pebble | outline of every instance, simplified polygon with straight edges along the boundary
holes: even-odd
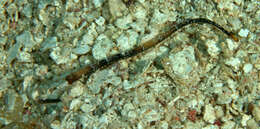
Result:
[[[100,26],[104,26],[105,22],[105,19],[101,16],[95,20],[96,24]]]
[[[139,4],[135,7],[135,11],[133,15],[133,16],[138,19],[145,19],[147,14],[146,10],[140,5]]]
[[[0,45],[5,45],[7,41],[8,37],[6,36],[2,36],[4,37],[0,36]]]
[[[6,61],[7,64],[10,64],[16,57],[19,51],[19,49],[20,49],[22,45],[19,43],[17,43],[13,45],[8,51],[8,55]]]
[[[258,124],[254,119],[251,119],[247,121],[247,125],[248,129],[259,129],[259,125]]]
[[[58,42],[57,39],[57,37],[49,37],[46,39],[45,40],[42,44],[41,42],[41,46],[40,50],[44,52],[45,51],[52,48],[56,47]]]
[[[83,94],[84,93],[84,89],[83,84],[79,83],[77,83],[76,86],[73,87],[70,91],[70,96],[73,97],[77,97]]]
[[[205,106],[205,111],[204,112],[203,119],[208,122],[213,124],[215,122],[216,118],[215,112],[213,106],[210,104],[209,104]]]
[[[152,22],[158,24],[162,24],[166,22],[167,20],[168,22],[169,16],[163,13],[161,13],[157,8],[155,11],[154,9],[153,19],[152,17]]]
[[[231,66],[236,70],[240,69],[239,68],[240,63],[241,63],[239,59],[240,58],[236,58],[232,57],[225,62],[225,63],[230,66]]]
[[[33,76],[27,76],[24,78],[23,85],[23,90],[25,90],[26,92],[27,88],[27,87],[32,86],[33,80]]]
[[[223,92],[218,94],[217,103],[218,104],[227,104],[231,103],[232,100],[231,95],[231,91],[230,90],[222,89],[225,90],[225,95]]]
[[[93,0],[92,2],[96,8],[101,7],[104,2],[104,0]]]
[[[27,62],[28,60],[30,63],[30,58],[28,54],[22,53],[26,55],[26,57],[21,57],[22,56],[20,52],[20,48],[24,46],[25,47],[24,50],[31,51],[32,49],[36,44],[36,42],[34,42],[33,37],[29,31],[26,31],[24,32],[20,35],[19,34],[16,38],[16,42],[15,45],[14,45],[10,48],[8,52],[7,63],[9,64],[19,55],[20,55],[20,60],[23,61]]]
[[[22,13],[28,18],[31,18],[32,16],[32,4],[28,3],[27,2],[23,10],[22,9]]]
[[[252,113],[254,117],[257,122],[260,122],[260,106],[257,106],[256,104],[252,105],[254,106],[253,109]]]
[[[232,51],[236,49],[239,45],[232,40],[228,38],[229,39],[226,39],[227,44],[230,51],[231,50]]]
[[[90,33],[92,32],[88,31],[88,33],[84,35],[81,41],[82,44],[93,45],[94,43],[94,35]]]
[[[20,129],[29,124],[19,119],[24,117],[26,121],[36,121],[35,128],[39,125],[45,125],[42,121],[50,121],[48,127],[60,129],[67,128],[130,128],[134,126],[139,129],[151,128],[228,129],[243,128],[258,129],[260,117],[257,98],[260,88],[258,81],[260,66],[259,62],[258,35],[259,26],[255,25],[260,18],[260,11],[256,9],[259,5],[257,0],[248,1],[238,0],[212,0],[215,2],[195,1],[189,0],[169,2],[158,0],[151,1],[143,0],[71,0],[63,1],[41,0],[35,3],[28,3],[28,0],[13,1],[3,0],[4,8],[0,8],[0,64],[0,106],[5,106],[0,111],[0,127],[7,128],[14,125]],[[161,27],[168,23],[181,22],[185,19],[203,17],[210,19],[229,31],[235,32],[241,38],[240,42],[235,42],[213,26],[206,24],[201,25],[197,24],[189,25],[173,34],[158,46],[129,60],[120,60],[126,63],[121,66],[119,62],[106,68],[95,71],[90,77],[74,83],[70,87],[65,81],[54,82],[55,78],[63,77],[62,73],[87,64],[92,65],[98,60],[105,59],[116,53],[122,53],[148,40],[152,39],[166,28]],[[53,110],[55,104],[45,104],[40,107],[28,104],[26,100],[19,97],[31,96],[32,101],[46,98],[53,98],[58,92],[61,96],[62,102],[57,103],[60,110]],[[186,120],[189,109],[194,109],[199,112],[196,121]],[[35,58],[39,53],[46,58],[50,57],[56,64]],[[249,102],[255,104],[249,111],[243,109]],[[241,86],[241,77],[252,77],[252,79],[244,79],[246,87]],[[64,117],[56,121],[56,116],[60,114]],[[45,116],[38,116],[46,111],[50,113]],[[27,115],[34,115],[33,120]],[[154,60],[159,61],[153,64]]]
[[[69,62],[77,58],[77,55],[74,54],[69,51],[71,50],[65,49],[67,48],[62,49],[59,47],[55,47],[54,49],[53,47],[51,54],[50,52],[50,56],[56,63],[57,64],[64,64]]]
[[[226,121],[221,128],[222,129],[234,129],[235,125],[236,125],[235,122],[231,121]]]
[[[134,119],[138,116],[136,112],[134,111],[129,111],[127,116],[133,119]]]
[[[243,127],[247,126],[247,121],[251,119],[251,116],[247,115],[244,114],[242,117],[241,124]]]
[[[71,110],[75,111],[79,109],[83,102],[78,98],[79,99],[73,99],[70,104],[70,110]]]
[[[110,0],[108,1],[109,7],[109,8],[111,15],[115,18],[117,17],[121,17],[122,16],[124,11],[127,9],[125,5],[122,1],[123,0]]]
[[[252,71],[253,67],[253,65],[252,64],[248,64],[248,63],[244,65],[243,70],[245,73],[250,73]]]
[[[145,111],[149,113],[146,113],[142,114],[144,115],[144,120],[145,118],[147,122],[156,121],[160,119],[160,116],[158,112],[154,110],[150,109],[152,110],[148,109],[150,111]]]
[[[238,34],[242,37],[247,37],[249,33],[249,30],[247,29],[241,29]]]
[[[22,51],[21,53],[20,51],[17,57],[19,63],[20,62],[28,63],[33,61],[31,54],[27,52]]]
[[[59,120],[55,120],[51,122],[51,128],[54,129],[60,129],[61,127],[61,122]]]
[[[216,125],[206,125],[208,126],[201,128],[204,129],[218,129],[220,128]]]
[[[90,47],[87,45],[86,45],[82,44],[84,45],[79,45],[78,47],[73,49],[72,51],[76,54],[81,55],[88,53],[90,51]]]
[[[126,34],[124,33],[120,35],[117,39],[117,44],[119,48],[120,51],[123,52],[124,52],[131,49],[136,45],[138,36],[138,33],[134,31],[130,30],[128,30]]]
[[[80,108],[83,112],[87,113],[92,112],[95,108],[95,106],[91,104],[88,104],[84,103]]]
[[[208,53],[213,57],[217,57],[218,56],[220,52],[220,48],[217,46],[217,42],[213,40],[207,40],[206,43]]]
[[[78,26],[81,21],[82,20],[78,17],[77,17],[73,14],[67,14],[67,15],[63,20],[63,22],[68,28],[69,26],[70,30],[75,30],[77,26]]]
[[[107,58],[110,51],[113,47],[113,43],[106,35],[102,34],[98,36],[96,40],[92,50],[93,56],[96,60],[100,60],[105,59]]]
[[[229,18],[228,19],[229,23],[231,24],[233,29],[236,30],[240,29],[242,25],[242,24],[239,18],[235,17],[231,17]]]
[[[0,91],[3,91],[12,86],[12,82],[6,78],[1,78],[0,81],[1,86],[0,87]]]
[[[168,75],[174,79],[172,80],[178,80],[175,82],[181,85],[190,86],[196,85],[199,81],[200,79],[198,75],[197,68],[198,64],[196,61],[195,57],[194,48],[191,46],[187,46],[181,51],[174,53],[176,52],[171,52],[168,57],[164,58],[162,62],[164,68]]]
[[[44,11],[44,9],[41,9],[39,13],[39,16],[38,16],[42,23],[43,24],[47,26],[50,24],[50,19],[47,12]]]
[[[222,118],[224,116],[224,112],[221,106],[215,106],[215,115],[217,119]]]
[[[123,29],[128,29],[130,27],[130,23],[134,22],[133,21],[132,15],[128,15],[121,18],[118,18],[115,22],[115,24],[118,28]]]

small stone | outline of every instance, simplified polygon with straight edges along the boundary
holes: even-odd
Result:
[[[139,4],[135,7],[135,11],[133,15],[133,16],[138,19],[145,19],[147,14],[146,10],[140,5]]]
[[[251,119],[247,121],[247,125],[248,129],[259,129],[258,123],[253,119]]]
[[[242,26],[242,24],[239,18],[235,17],[231,17],[229,18],[228,19],[229,23],[231,24],[233,29],[236,30],[240,29]]]
[[[137,32],[142,32],[142,34],[145,30],[145,28],[147,25],[148,24],[143,21],[137,21],[139,22],[134,22],[130,24],[131,28]]]
[[[43,22],[41,23],[47,26],[49,25],[50,21],[50,19],[47,12],[46,13],[44,9],[41,9],[39,12],[39,19]]]
[[[31,51],[31,50],[36,44],[36,42],[34,42],[33,37],[29,31],[26,31],[24,32],[20,35],[16,37],[16,41],[15,45],[10,48],[8,52],[7,63],[10,64],[18,55],[20,51],[20,49],[23,45],[25,48],[25,50]]]
[[[37,69],[36,67],[35,74],[38,76],[43,76],[47,74],[48,72],[48,66],[44,65],[40,65]]]
[[[237,82],[231,79],[227,79],[227,83],[229,88],[233,90],[235,90],[237,87]]]
[[[77,56],[77,55],[74,54],[69,51],[71,50],[64,48],[65,49],[61,49],[60,47],[56,47],[51,50],[54,50],[50,53],[50,57],[57,63],[55,64],[64,64],[70,62],[78,57]]]
[[[231,121],[226,121],[221,128],[222,129],[234,129],[235,125],[236,125],[235,122]]]
[[[61,127],[61,122],[59,120],[55,120],[51,122],[51,128],[54,129],[60,129],[61,128],[60,125]]]
[[[81,21],[81,19],[79,17],[75,16],[72,14],[68,14],[68,16],[67,16],[63,19],[63,23],[68,27],[71,29],[69,30],[74,30],[77,28],[75,27],[79,27],[78,26]]]
[[[94,36],[91,34],[90,29],[87,34],[84,35],[81,41],[82,44],[93,45],[94,43]]]
[[[98,36],[93,47],[92,51],[93,55],[96,60],[106,59],[108,54],[109,54],[110,51],[113,47],[113,43],[106,35],[102,34]]]
[[[231,91],[226,91],[228,92],[224,94],[222,93],[219,94],[217,100],[217,104],[229,104],[232,100],[231,95],[230,97],[231,92],[230,94]]]
[[[93,3],[96,8],[101,7],[104,2],[104,0],[94,0],[92,1]]]
[[[221,106],[216,106],[215,109],[215,114],[217,119],[221,118],[225,115],[223,110]]]
[[[231,50],[232,51],[236,49],[239,45],[234,42],[233,40],[229,39],[226,40],[229,50]]]
[[[210,104],[209,104],[205,106],[205,111],[204,112],[203,119],[208,122],[213,124],[215,122],[216,118],[214,109],[212,105]]]
[[[41,51],[45,51],[52,48],[56,47],[58,42],[57,39],[57,37],[49,37],[46,39],[45,40],[41,45],[40,51],[41,49]]]
[[[180,85],[191,86],[196,85],[199,81],[200,79],[198,73],[198,63],[195,58],[194,48],[192,46],[188,46],[183,49],[183,50],[176,53],[174,51],[170,53],[168,57],[164,58],[162,62],[164,68],[168,75]]]
[[[25,4],[25,6],[22,10],[22,12],[27,18],[31,18],[32,16],[32,5],[30,3],[26,3],[28,4]]]
[[[135,119],[137,117],[137,113],[134,111],[129,111],[128,113],[128,117],[131,117],[129,118]]]
[[[247,29],[241,29],[238,34],[242,37],[247,37],[249,32],[249,30]]]
[[[126,111],[131,110],[135,109],[133,104],[129,103],[124,105],[124,110],[128,110]]]
[[[27,52],[22,51],[22,52],[19,53],[17,58],[18,60],[18,62],[22,62],[26,63],[27,62],[28,63],[33,61],[31,54]]]
[[[242,2],[242,0],[234,0],[237,5],[240,5]]]
[[[87,103],[83,104],[80,108],[82,111],[86,113],[91,112],[95,109],[95,106],[91,104],[85,104]]]
[[[0,87],[0,91],[6,90],[8,88],[12,86],[12,82],[6,78],[1,78],[0,81],[1,86]]]
[[[9,64],[15,59],[18,54],[18,52],[19,52],[22,45],[19,43],[14,44],[8,51],[8,54],[6,62],[8,63],[6,64]]]
[[[252,72],[250,71],[253,69],[253,65],[251,64],[245,64],[243,68],[243,71],[246,73]]]
[[[96,24],[100,26],[103,26],[105,24],[105,20],[101,15],[99,18],[95,20]]]
[[[77,85],[73,87],[70,91],[70,96],[75,97],[77,97],[83,94],[84,93],[84,89],[83,84],[81,84],[80,82],[76,84]]]
[[[0,45],[5,45],[7,41],[8,37],[7,36],[3,36],[3,38],[1,35],[0,40]]]
[[[118,45],[120,51],[123,52],[124,52],[131,49],[136,45],[138,36],[138,33],[134,31],[130,30],[128,30],[126,34],[122,34],[118,37],[117,41],[117,45]]]
[[[109,7],[110,12],[113,17],[114,18],[123,16],[123,12],[128,9],[126,8],[125,4],[121,1],[123,0],[110,0],[108,1]]]
[[[168,129],[169,127],[169,125],[167,121],[161,121],[160,124],[160,128],[163,129]]]
[[[152,121],[156,121],[160,119],[160,117],[159,113],[154,110],[150,109],[152,110],[148,109],[150,110],[148,113],[144,114],[144,117],[146,118],[143,118],[147,120],[145,121],[151,122]],[[146,112],[147,112],[147,111],[146,110]]]
[[[19,43],[23,44],[27,49],[32,49],[32,46],[33,48],[36,44],[36,43],[33,39],[33,38],[32,34],[28,31],[26,31],[20,35],[16,37],[16,41]]]
[[[217,46],[217,42],[216,42],[213,40],[207,40],[206,44],[208,53],[213,57],[217,57],[218,56],[220,52],[220,48]]]
[[[239,59],[240,58],[236,58],[232,57],[224,63],[228,64],[227,65],[231,66],[236,70],[240,69],[239,68],[240,63],[241,63]]]
[[[40,95],[38,90],[34,90],[36,91],[33,91],[32,96],[33,100],[37,100],[37,99],[39,96]]]
[[[254,117],[257,122],[260,122],[260,106],[257,106],[256,104],[252,105],[254,106],[253,109],[252,113]]]
[[[90,51],[90,47],[87,45],[82,45],[78,46],[78,47],[73,49],[72,51],[76,54],[81,55],[88,53]]]
[[[204,129],[218,129],[220,128],[216,125],[206,125],[208,126],[201,128]]]
[[[118,18],[115,22],[115,24],[118,28],[123,29],[127,29],[131,26],[130,25],[133,21],[133,19],[131,15],[128,15],[121,18]]]
[[[245,113],[242,117],[241,124],[243,127],[247,126],[247,121],[252,118],[248,115],[245,115]]]
[[[196,107],[198,105],[198,101],[195,99],[191,100],[191,101],[187,103],[188,107],[192,109]]]
[[[1,21],[2,20],[6,20],[6,15],[2,15],[5,14],[6,10],[5,8],[0,8],[0,14],[3,14],[1,15],[0,16]]]
[[[71,103],[70,104],[70,110],[74,110],[75,111],[79,109],[83,102],[79,99],[73,99]]]
[[[169,16],[167,14],[161,13],[157,8],[154,12],[152,20],[152,22],[158,24],[162,24],[166,22],[167,20],[168,22]]]
[[[31,86],[32,85],[33,77],[34,76],[27,76],[24,78],[23,85],[23,90],[26,91],[28,86]]]

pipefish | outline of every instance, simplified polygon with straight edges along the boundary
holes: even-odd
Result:
[[[119,53],[105,59],[98,61],[98,62],[91,65],[86,66],[76,71],[71,73],[70,75],[66,76],[65,80],[67,80],[69,84],[71,84],[77,80],[81,78],[82,75],[87,75],[88,78],[93,72],[94,72],[98,69],[103,68],[106,66],[108,66],[120,60],[126,59],[137,55],[138,54],[149,49],[158,44],[164,40],[177,31],[188,25],[196,23],[208,24],[214,26],[220,30],[235,41],[238,41],[238,37],[233,33],[228,31],[218,24],[208,19],[202,18],[198,18],[194,19],[188,19],[180,23],[176,24],[175,24],[167,29],[168,30],[156,36],[152,39],[133,49],[125,52],[126,53]]]

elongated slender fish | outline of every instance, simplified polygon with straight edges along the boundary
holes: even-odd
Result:
[[[235,41],[238,41],[238,38],[233,33],[226,30],[223,27],[216,23],[210,20],[203,18],[198,18],[196,19],[188,19],[183,22],[176,24],[174,24],[167,29],[168,30],[156,36],[152,39],[135,48],[124,53],[119,53],[110,57],[109,57],[106,59],[101,60],[98,62],[94,64],[87,66],[84,67],[72,73],[64,78],[69,82],[67,83],[71,84],[82,77],[81,76],[85,74],[88,76],[89,76],[98,69],[103,68],[106,66],[110,65],[120,60],[135,56],[136,55],[140,53],[149,49],[158,44],[177,31],[186,26],[191,24],[198,23],[204,23],[209,24],[214,26],[220,30]]]

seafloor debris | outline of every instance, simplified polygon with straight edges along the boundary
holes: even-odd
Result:
[[[103,128],[160,128],[165,129],[169,128],[176,129],[180,128],[195,129],[216,129],[223,128],[228,129],[241,128],[258,129],[260,120],[260,79],[260,64],[259,23],[260,17],[259,2],[255,0],[250,1],[234,0],[218,1],[220,0],[207,1],[177,0],[171,1],[155,0],[151,1],[147,0],[42,0],[35,1],[26,0],[0,0],[0,128],[23,128],[32,129],[39,128],[68,129]],[[233,34],[226,35],[214,27],[203,24],[193,24],[183,28],[175,33],[163,33],[178,23],[182,23],[186,19],[197,19],[204,18],[215,22],[230,32],[236,33],[240,40],[236,42]],[[139,55],[119,61],[127,51],[146,44],[141,44],[150,41],[154,43],[162,40],[150,40],[161,38],[155,37],[162,32],[162,39],[168,38],[159,45]],[[75,82],[69,85],[64,79],[71,71],[85,65],[90,65],[93,73],[88,77],[82,72]],[[95,65],[100,60],[104,62],[113,61],[108,66],[101,69]],[[123,55],[113,59],[109,58],[119,53]],[[144,50],[140,48],[138,53]]]

